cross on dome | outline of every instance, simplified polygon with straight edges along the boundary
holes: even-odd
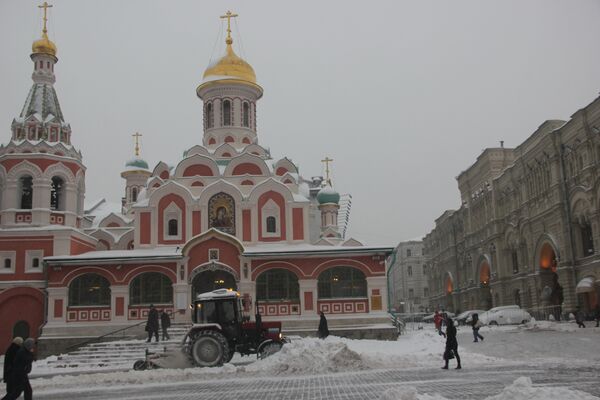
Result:
[[[143,136],[142,134],[139,134],[139,132],[134,133],[136,134],[132,134],[132,138],[133,136],[135,139],[135,146],[134,150],[136,158],[137,156],[138,158],[140,154],[139,139],[139,138]]]
[[[225,15],[220,16],[221,19],[227,19],[227,33],[226,44],[230,45],[234,42],[233,41],[231,37],[231,29],[230,22],[231,18],[234,18],[238,16],[238,14],[235,14],[228,10]]]
[[[326,178],[325,181],[329,186],[331,186],[330,171],[330,169],[329,164],[334,161],[334,160],[326,156],[325,159],[321,160],[325,165]]]
[[[38,5],[38,8],[42,8],[44,9],[43,26],[43,34],[47,34],[47,9],[53,7],[53,5],[49,4],[45,1],[42,5]]]

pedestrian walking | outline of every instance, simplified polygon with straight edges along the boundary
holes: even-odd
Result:
[[[578,307],[576,311],[575,312],[575,320],[578,325],[579,328],[585,328],[585,325],[583,321],[584,318],[583,313],[579,307]]]
[[[479,319],[478,314],[479,313],[473,313],[472,315],[472,319],[471,323],[473,332],[474,342],[478,342],[478,338],[479,339],[483,342],[484,338],[479,332],[479,330],[483,325]]]
[[[148,318],[146,326],[146,331],[148,332],[148,336],[147,343],[150,343],[153,335],[155,336],[157,342],[159,342],[159,317],[158,312],[155,308],[153,304],[151,304],[148,314]]]
[[[14,360],[9,379],[11,382],[11,391],[0,400],[16,400],[23,392],[25,400],[32,400],[32,389],[30,385],[28,375],[31,371],[33,359],[34,343],[35,345],[34,339],[28,338],[23,343],[23,344],[17,352]]]
[[[320,314],[320,320],[318,328],[318,337],[321,339],[325,339],[329,334],[327,319],[326,318],[323,311],[321,311]]]
[[[15,337],[5,352],[3,370],[3,380],[6,386],[6,394],[10,393],[12,389],[12,382],[10,378],[14,363],[15,358],[18,351],[21,347],[23,343],[23,339],[20,337]]]
[[[444,318],[442,314],[441,315],[437,309],[434,314],[434,318],[433,319],[435,326],[435,328],[440,336],[446,337],[446,336],[442,330],[442,323]]]
[[[448,369],[449,360],[455,357],[457,361],[457,365],[456,369],[461,369],[461,362],[460,357],[458,351],[458,345],[456,336],[457,332],[456,328],[454,325],[453,321],[450,317],[446,317],[446,344],[445,348],[444,357],[445,365],[441,369]]]
[[[163,309],[160,315],[161,326],[162,330],[162,340],[169,340],[170,338],[167,329],[171,326],[171,322],[169,314]]]

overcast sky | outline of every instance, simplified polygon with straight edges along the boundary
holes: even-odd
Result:
[[[501,139],[510,148],[524,141],[545,119],[565,119],[597,97],[600,89],[600,0],[481,1],[244,1],[54,0],[49,23],[50,38],[58,45],[57,90],[63,113],[73,129],[72,143],[82,151],[87,168],[86,201],[103,197],[119,203],[125,185],[119,174],[133,153],[132,132],[143,133],[142,153],[153,169],[159,160],[176,165],[185,149],[202,142],[202,105],[195,93],[222,28],[220,17],[228,8],[239,14],[234,30],[239,29],[244,49],[234,31],[236,51],[252,65],[265,94],[258,104],[258,143],[270,148],[274,157],[291,157],[305,177],[323,174],[320,160],[326,155],[333,158],[333,177],[336,190],[354,196],[349,234],[359,239],[392,244],[428,233],[443,210],[459,207],[460,200],[455,177],[475,161],[483,148],[497,146]],[[31,84],[31,42],[41,35],[41,12],[34,1],[1,0],[0,5],[0,109],[1,143],[9,141],[11,120],[19,114]],[[212,58],[220,55],[224,48],[221,37]]]

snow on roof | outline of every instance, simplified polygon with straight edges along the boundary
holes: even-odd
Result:
[[[384,246],[380,245],[372,246],[343,246],[342,243],[338,243],[330,245],[319,245],[304,243],[299,244],[279,243],[269,243],[267,244],[262,244],[245,246],[244,256],[274,255],[282,253],[294,253],[298,254],[309,253],[362,253],[385,252],[390,252],[393,250],[393,246]]]
[[[159,258],[176,259],[181,257],[181,248],[172,246],[164,246],[148,249],[122,250],[113,250],[93,251],[77,255],[53,256],[43,258],[45,261],[51,263],[77,263],[83,261],[97,260],[98,261],[123,261],[130,260],[134,261],[147,258],[155,260]]]
[[[108,202],[103,198],[95,204],[92,208],[88,210],[86,206],[85,216],[93,217],[92,227],[96,227],[107,217],[112,213],[127,223],[131,221],[130,219],[121,214],[122,208],[121,204]]]

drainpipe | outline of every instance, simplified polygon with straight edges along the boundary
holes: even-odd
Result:
[[[572,270],[574,292],[577,284],[575,266],[575,249],[571,215],[567,185],[566,169],[565,167],[564,152],[566,145],[562,143],[559,130],[553,131],[557,136],[558,140],[560,141],[559,145],[560,167],[561,179],[565,217],[567,225],[569,240]],[[575,297],[575,306],[579,303],[576,293],[574,293]]]

